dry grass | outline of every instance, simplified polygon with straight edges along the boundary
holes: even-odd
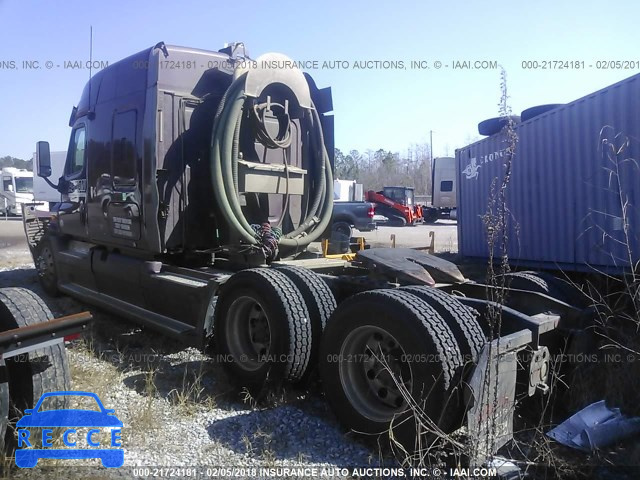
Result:
[[[203,409],[211,410],[217,407],[217,396],[208,393],[205,387],[204,380],[205,375],[210,372],[206,371],[203,363],[201,363],[196,372],[191,372],[185,367],[182,379],[181,389],[175,388],[170,391],[168,395],[170,403],[177,407],[182,415],[189,416],[194,415]]]
[[[533,399],[519,397],[519,413],[515,420],[515,440],[501,451],[506,455],[515,459],[522,469],[534,474],[532,478],[573,478],[582,473],[607,465],[640,465],[640,442],[622,444],[603,451],[587,454],[566,448],[545,435],[553,426],[585,406],[604,398],[610,407],[619,407],[629,415],[640,415],[640,279],[640,262],[634,264],[631,246],[635,244],[630,225],[633,206],[629,194],[621,191],[620,164],[631,161],[624,154],[630,140],[617,134],[614,140],[602,139],[603,153],[609,162],[610,182],[619,197],[624,239],[612,238],[609,232],[601,231],[603,237],[626,245],[627,254],[622,259],[632,267],[624,277],[614,277],[598,271],[582,285],[574,285],[586,297],[579,302],[591,305],[597,313],[594,321],[579,335],[571,340],[557,357],[551,371],[550,393],[545,396],[538,395]],[[511,170],[511,161],[518,140],[511,122],[506,129],[507,146],[504,177],[493,182],[490,204],[484,219],[488,234],[488,246],[490,254],[487,284],[493,287],[488,293],[488,298],[502,306],[508,291],[504,276],[509,270],[507,247],[510,240],[508,233],[513,228],[519,234],[506,202]],[[433,465],[439,458],[434,453],[444,450],[452,453],[453,462],[465,462],[474,457],[474,445],[478,444],[477,432],[467,432],[466,442],[444,432],[426,415],[424,406],[417,404],[407,392],[402,392],[418,429],[415,451],[409,451],[394,438],[392,429],[389,437],[402,464],[413,466]],[[490,340],[501,337],[501,308],[488,311],[491,330]],[[511,115],[507,103],[506,77],[503,71],[500,110],[501,116]],[[495,439],[495,429],[490,428],[488,445]],[[396,382],[401,391],[404,387],[400,382]],[[498,375],[498,371],[486,375]]]

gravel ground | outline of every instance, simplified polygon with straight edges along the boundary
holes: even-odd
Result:
[[[457,223],[453,220],[442,219],[433,224],[426,224],[413,226],[397,227],[380,226],[376,230],[369,232],[361,232],[355,231],[353,235],[363,236],[369,244],[375,247],[390,247],[392,243],[391,236],[395,235],[396,247],[426,247],[430,245],[431,241],[430,232],[434,233],[434,244],[435,252],[457,253],[458,249],[457,236]]]
[[[106,408],[113,408],[123,424],[122,441],[125,452],[125,466],[176,467],[319,467],[380,465],[377,449],[355,438],[340,427],[315,384],[307,391],[287,390],[265,407],[254,406],[231,388],[220,365],[196,349],[188,348],[106,313],[92,309],[95,317],[90,333],[67,345],[74,389],[92,391],[98,394]],[[33,290],[43,297],[57,317],[86,310],[90,308],[68,297],[50,298],[40,288],[26,246],[6,241],[0,252],[0,287],[19,286]],[[134,471],[130,469],[104,470],[98,460],[92,460],[94,468],[69,467],[87,462],[41,460],[38,468],[32,471],[12,469],[9,476],[39,478],[45,473],[48,478],[64,478],[94,476],[131,476]]]

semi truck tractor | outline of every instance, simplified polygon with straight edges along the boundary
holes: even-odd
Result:
[[[479,462],[510,438],[516,394],[527,396],[546,391],[550,338],[580,327],[583,312],[562,300],[524,288],[512,289],[503,310],[500,338],[489,337],[492,286],[469,281],[454,264],[413,249],[362,249],[352,261],[325,257],[307,246],[328,236],[333,204],[333,106],[330,88],[321,88],[288,57],[273,52],[251,59],[242,43],[214,51],[157,44],[103,69],[90,79],[71,114],[69,146],[63,176],[54,182],[61,198],[50,218],[26,217],[25,223],[41,282],[48,293],[69,295],[186,342],[219,353],[232,382],[258,398],[286,382],[304,384],[317,368],[328,402],[347,429],[398,440],[411,452],[429,437],[412,420],[417,404],[436,428],[451,432],[465,424],[468,432],[476,432]],[[49,145],[45,141],[37,143],[37,174],[46,179],[51,175]],[[516,391],[516,372],[526,376],[526,389]],[[500,404],[489,409],[487,404],[499,388]]]
[[[437,157],[433,159],[432,184],[432,201],[430,206],[422,206],[423,212],[426,222],[434,222],[440,218],[444,218],[457,219],[457,197],[456,159],[453,157]]]

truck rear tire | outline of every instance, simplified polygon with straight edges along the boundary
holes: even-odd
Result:
[[[471,310],[451,295],[436,288],[427,286],[411,286],[400,288],[420,298],[437,311],[447,324],[455,336],[466,364],[475,363],[479,355],[487,340],[480,324]]]
[[[54,255],[51,242],[47,236],[45,235],[36,246],[34,250],[34,262],[38,275],[39,282],[45,292],[54,297],[60,294],[57,284],[58,280]]]
[[[10,418],[20,418],[25,408],[33,408],[43,393],[51,391],[70,391],[71,379],[64,343],[57,344],[6,359],[6,370],[8,377]],[[50,310],[41,298],[31,291],[23,288],[12,288],[0,288],[0,329],[4,331],[11,329],[34,325],[49,321],[54,318]],[[53,397],[49,407],[57,409],[62,409],[68,407],[68,400],[66,396]],[[11,445],[15,437],[11,424],[5,436],[6,444]]]
[[[462,419],[451,418],[447,404],[458,384],[462,368],[462,357],[453,333],[437,312],[419,298],[407,292],[386,289],[359,293],[341,303],[332,316],[323,335],[319,366],[325,396],[339,420],[349,429],[368,434],[385,435],[399,443],[409,452],[415,451],[416,439],[419,435],[422,442],[433,440],[432,434],[417,427],[417,419],[425,420],[425,416],[445,431]]]
[[[297,381],[303,376],[309,364],[312,344],[312,331],[310,317],[301,292],[285,274],[271,268],[255,268],[238,272],[222,285],[216,303],[214,317],[214,341],[217,353],[225,360],[223,364],[231,380],[241,387],[246,387],[254,397],[258,398],[281,385],[284,380]]]
[[[323,332],[329,318],[337,306],[335,298],[328,285],[323,281],[321,277],[314,272],[308,269],[295,266],[284,265],[280,266],[276,266],[277,271],[282,273],[297,287],[301,294],[308,311],[311,325],[312,337],[311,354],[308,367],[306,372],[301,379],[302,382],[306,381],[314,370],[317,364],[318,353]]]

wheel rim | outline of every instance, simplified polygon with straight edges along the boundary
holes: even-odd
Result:
[[[334,231],[339,234],[346,236],[350,236],[350,227],[347,226],[343,224],[340,224],[335,227]]]
[[[53,255],[49,247],[45,246],[42,249],[38,258],[38,273],[43,280],[47,283],[52,283],[55,279],[55,265]]]
[[[230,353],[242,368],[248,371],[255,371],[264,365],[266,358],[269,354],[271,340],[269,319],[260,303],[253,297],[243,296],[234,300],[229,308],[227,316],[226,341]]]
[[[371,420],[379,422],[389,422],[398,414],[406,410],[408,405],[403,394],[412,393],[413,378],[410,364],[406,360],[406,355],[399,342],[388,332],[382,328],[371,326],[363,326],[350,332],[343,342],[340,354],[339,372],[343,390],[351,405],[362,415]]]

